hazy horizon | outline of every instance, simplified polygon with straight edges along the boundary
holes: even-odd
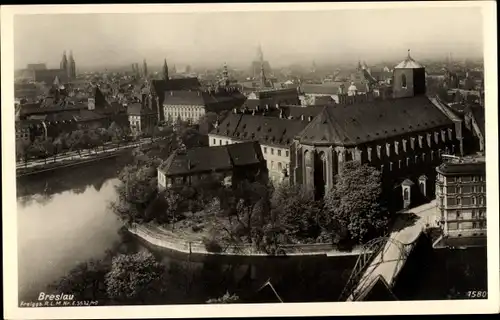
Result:
[[[353,63],[360,59],[369,62],[402,59],[410,48],[414,58],[418,60],[443,58],[451,53],[457,59],[482,57],[483,51],[482,17],[480,8],[437,8],[387,9],[267,12],[162,13],[118,14],[71,14],[17,15],[14,20],[14,52],[16,69],[25,68],[28,63],[46,63],[48,68],[58,68],[63,52],[72,50],[78,68],[127,65],[146,59],[149,66],[160,66],[166,57],[170,65],[220,65],[225,62],[235,67],[249,66],[256,57],[258,44],[262,46],[265,58],[274,68],[294,63],[310,63],[314,60],[318,64]]]

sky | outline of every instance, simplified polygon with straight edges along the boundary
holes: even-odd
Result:
[[[199,66],[204,65],[221,65],[225,62],[236,67],[248,65],[255,59],[258,45],[262,46],[264,57],[273,66],[282,66],[293,63],[311,64],[313,60],[318,64],[355,63],[360,59],[369,62],[392,60],[405,57],[409,48],[415,59],[443,58],[451,52],[456,59],[482,57],[482,18],[480,8],[428,8],[304,11],[183,13],[75,14],[59,14],[17,15],[14,19],[14,46],[15,68],[23,68],[29,63],[46,63],[49,68],[57,68],[63,52],[72,50],[78,67],[129,65],[133,62],[141,63],[145,58],[150,66],[161,66],[165,57],[170,64]]]

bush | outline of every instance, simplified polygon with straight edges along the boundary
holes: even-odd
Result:
[[[218,242],[214,239],[212,239],[204,238],[203,241],[205,248],[208,252],[214,253],[218,253],[222,252],[222,248]]]
[[[199,224],[197,225],[193,225],[191,228],[193,232],[198,232],[202,231],[204,227],[203,224]]]

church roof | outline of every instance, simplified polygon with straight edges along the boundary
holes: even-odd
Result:
[[[424,68],[424,66],[417,62],[411,57],[409,51],[408,54],[407,58],[394,67],[396,68],[394,69],[417,69]]]
[[[423,131],[454,123],[448,117],[425,96],[367,102],[348,105],[326,106],[319,115],[310,122],[298,138],[301,143],[312,144],[356,145],[368,142],[375,141],[413,132]]]

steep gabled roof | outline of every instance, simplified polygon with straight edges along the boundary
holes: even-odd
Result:
[[[388,138],[404,134],[423,131],[442,126],[453,124],[452,120],[448,117],[432,102],[426,96],[417,96],[415,97],[358,103],[350,105],[343,105],[327,106],[318,117],[314,119],[300,135],[299,139],[302,143],[313,144],[354,145]]]

